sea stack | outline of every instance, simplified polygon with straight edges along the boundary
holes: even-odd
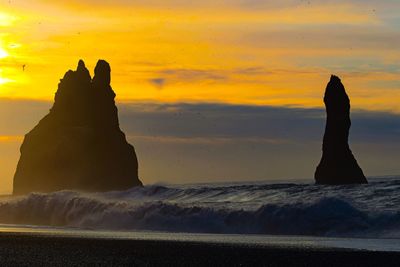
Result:
[[[142,184],[138,177],[138,164],[134,147],[127,142],[125,135],[119,128],[118,111],[114,100],[115,94],[110,85],[111,78],[110,74],[111,70],[109,64],[103,60],[98,61],[94,71],[93,80],[82,59],[80,60],[76,71],[69,70],[60,81],[55,97],[55,102],[49,113],[26,135],[20,150],[21,154],[14,177],[13,194],[23,194],[31,192],[48,192],[66,189],[88,191],[99,191],[124,190],[134,186],[141,186]]]
[[[327,117],[322,149],[323,153],[321,161],[316,169],[315,176],[316,184],[338,185],[343,184],[362,184],[367,182],[362,170],[359,166],[349,147],[348,141],[349,131],[351,125],[350,114],[350,100],[340,79],[336,76],[332,75],[325,92],[324,101],[326,108]]]

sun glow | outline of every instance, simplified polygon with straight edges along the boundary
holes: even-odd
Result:
[[[5,83],[9,82],[9,79],[4,78],[0,77],[0,85],[1,85]]]
[[[12,24],[16,19],[17,18],[9,14],[2,12],[0,12],[0,26],[8,26],[12,25]]]
[[[0,59],[2,59],[8,56],[8,54],[6,50],[0,47]]]

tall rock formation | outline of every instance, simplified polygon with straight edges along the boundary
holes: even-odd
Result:
[[[138,163],[134,148],[127,142],[124,133],[119,129],[118,112],[114,102],[115,94],[110,85],[110,65],[105,61],[100,59],[95,67],[93,80],[83,61],[80,60],[76,71],[69,70],[60,81],[55,97],[55,102],[49,113],[26,135],[20,150],[21,154],[14,178],[13,193],[17,195],[34,191],[45,192],[67,189],[72,189],[88,191],[98,191],[121,190],[142,184],[138,177]]]
[[[325,92],[324,100],[327,116],[325,132],[323,142],[323,153],[322,158],[315,172],[315,179],[317,184],[328,184],[332,185],[343,184],[355,184],[368,183],[362,171],[352,153],[349,147],[348,142],[349,130],[351,125],[350,114],[350,101],[343,85],[338,77],[332,75]]]

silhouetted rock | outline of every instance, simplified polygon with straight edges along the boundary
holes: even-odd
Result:
[[[14,178],[14,194],[20,194],[34,191],[45,192],[66,189],[73,189],[89,191],[98,191],[121,190],[142,184],[138,178],[138,164],[134,148],[127,142],[124,133],[119,129],[118,113],[114,100],[115,94],[110,85],[110,66],[105,60],[99,60],[96,66],[93,81],[84,63],[81,59],[76,71],[69,70],[59,84],[55,97],[55,102],[48,115],[43,118],[36,127],[27,134],[21,147],[21,155]]]
[[[350,102],[343,85],[338,77],[332,75],[325,92],[324,100],[327,116],[325,132],[323,142],[323,153],[321,161],[316,169],[315,178],[317,184],[353,184],[368,183],[362,171],[352,153],[349,147],[348,142],[349,130],[351,125],[350,114]]]

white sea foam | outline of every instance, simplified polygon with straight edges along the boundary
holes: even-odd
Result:
[[[62,191],[48,194],[34,193],[24,196],[12,197],[0,199],[0,223],[40,225],[115,230],[155,230],[175,232],[216,233],[302,235],[352,237],[400,237],[400,180],[394,179],[375,180],[367,185],[335,186],[320,186],[308,184],[267,184],[263,183],[218,185],[214,184],[186,186],[161,186],[155,185],[127,190],[102,193],[86,193],[71,191]]]

